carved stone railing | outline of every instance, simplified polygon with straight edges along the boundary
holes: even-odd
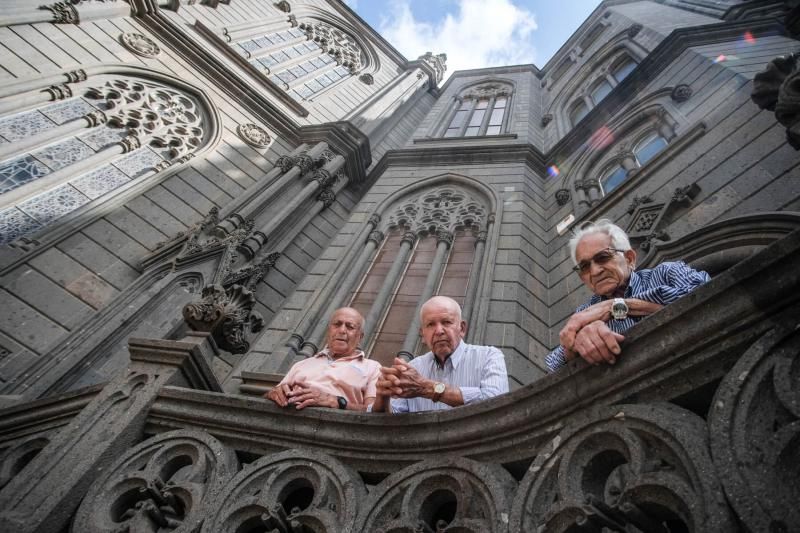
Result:
[[[401,415],[359,414],[326,409],[284,410],[261,398],[217,393],[213,387],[164,382],[153,394],[137,446],[117,448],[115,461],[99,471],[84,471],[91,483],[73,483],[86,494],[73,517],[72,531],[283,531],[459,531],[480,532],[561,531],[690,532],[795,531],[800,527],[797,483],[800,473],[800,233],[794,232],[716,277],[711,282],[629,330],[617,365],[591,368],[581,361],[571,362],[565,370],[493,400],[449,411]],[[53,447],[46,447],[19,475],[32,495],[41,490],[39,478],[30,477],[55,457]],[[80,420],[57,435],[63,441],[85,429]],[[86,442],[98,442],[96,416]],[[138,361],[155,359],[143,356],[144,341],[137,341]],[[24,509],[26,497],[14,494],[15,509]],[[8,509],[8,492],[0,492],[0,508]],[[152,347],[159,354],[171,341],[160,341]],[[40,511],[28,507],[32,521]]]

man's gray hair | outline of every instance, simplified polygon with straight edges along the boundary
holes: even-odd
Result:
[[[574,263],[577,264],[576,251],[577,246],[582,238],[588,235],[599,233],[605,234],[611,237],[611,245],[618,250],[626,251],[632,248],[628,237],[624,230],[607,219],[600,219],[596,221],[588,223],[573,231],[573,235],[569,242],[570,255]]]

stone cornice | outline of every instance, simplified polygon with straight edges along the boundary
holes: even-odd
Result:
[[[501,144],[491,145],[481,144],[477,145],[449,146],[425,148],[413,148],[387,151],[381,159],[369,173],[368,183],[372,183],[391,165],[415,166],[419,165],[430,166],[464,165],[473,162],[480,163],[521,162],[526,164],[541,176],[545,170],[545,159],[542,153],[530,144],[519,144],[511,145]]]
[[[756,338],[787,317],[796,317],[800,298],[800,238],[800,229],[715,278],[711,282],[632,328],[626,335],[624,355],[615,366],[592,367],[578,359],[562,371],[494,400],[450,411],[399,415],[359,415],[328,410],[285,411],[262,399],[220,395],[171,387],[163,388],[150,413],[146,430],[156,433],[181,428],[205,430],[239,450],[262,454],[281,448],[306,447],[334,455],[361,471],[385,473],[417,461],[422,457],[449,454],[508,465],[524,464],[575,415],[594,405],[609,405],[636,398],[637,402],[669,401],[722,377]],[[762,283],[767,276],[773,283]]]
[[[21,437],[33,434],[55,430],[65,425],[87,405],[104,387],[105,383],[79,389],[65,394],[25,403],[19,406],[12,406],[0,410],[0,444]]]

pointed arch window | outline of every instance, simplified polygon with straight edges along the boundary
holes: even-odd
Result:
[[[637,62],[627,54],[623,54],[614,59],[609,65],[606,61],[603,74],[596,75],[594,80],[585,88],[580,96],[574,100],[570,108],[569,117],[571,125],[575,126],[617,86],[636,68]]]
[[[614,164],[601,173],[599,181],[602,195],[606,195],[621,185],[625,180],[630,172],[643,166],[664,149],[668,145],[668,141],[658,133],[650,132],[635,143],[631,153],[623,153],[622,162]]]
[[[387,365],[399,353],[419,353],[418,336],[419,321],[417,311],[419,304],[434,294],[450,296],[461,304],[466,314],[470,312],[479,275],[480,262],[486,237],[484,229],[488,219],[485,205],[460,188],[443,187],[418,194],[391,209],[386,225],[386,238],[349,304],[360,310],[367,319],[364,349],[371,357]]]
[[[9,97],[0,101],[0,244],[7,244],[18,238],[38,231],[84,205],[105,200],[117,191],[125,189],[175,163],[187,160],[207,141],[208,114],[197,99],[183,90],[152,79],[108,74],[85,78],[77,83]],[[39,100],[49,92],[51,101],[26,109],[24,103]],[[20,100],[23,111],[13,104]]]
[[[443,137],[469,137],[491,135],[498,135],[504,132],[507,121],[509,102],[511,94],[511,87],[504,84],[493,84],[484,85],[468,90],[456,99],[456,106],[442,134]]]

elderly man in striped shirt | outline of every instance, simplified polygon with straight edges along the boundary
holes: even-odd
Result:
[[[625,337],[621,334],[641,320],[710,280],[706,272],[694,270],[681,261],[663,263],[652,269],[635,270],[636,254],[623,230],[605,218],[580,228],[569,241],[571,256],[576,265],[574,269],[593,294],[587,303],[579,306],[560,332],[560,345],[547,355],[546,363],[550,372],[554,372],[576,357],[581,357],[591,364],[615,363],[621,352],[620,343]]]
[[[495,347],[470,345],[463,341],[468,326],[461,316],[461,308],[455,300],[442,296],[434,296],[421,307],[421,334],[425,343],[431,351],[408,362],[396,357],[391,368],[382,367],[377,386],[377,396],[371,411],[401,413],[449,409],[453,407],[474,403],[508,392],[508,378],[503,353]]]

